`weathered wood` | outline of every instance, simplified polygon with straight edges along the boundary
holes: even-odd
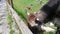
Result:
[[[9,4],[13,7],[13,0],[7,0]]]
[[[16,11],[14,11],[12,7],[7,3],[8,5],[8,7],[11,11],[12,15],[16,21],[19,27],[19,28],[22,32],[22,34],[33,34],[28,27],[21,19],[17,14]]]

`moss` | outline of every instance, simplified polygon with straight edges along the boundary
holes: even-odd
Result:
[[[10,31],[10,34],[14,34],[14,30],[12,28]]]
[[[11,15],[8,15],[8,24],[10,27],[11,29],[12,27],[12,19]]]

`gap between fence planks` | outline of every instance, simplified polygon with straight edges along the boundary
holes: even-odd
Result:
[[[11,11],[13,17],[16,21],[18,25],[20,30],[21,30],[22,34],[33,34],[28,27],[21,19],[16,12],[17,11],[14,11],[12,7],[7,3],[8,7]]]

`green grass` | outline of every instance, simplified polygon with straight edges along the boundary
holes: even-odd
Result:
[[[12,28],[10,31],[10,34],[14,34],[14,30]]]
[[[13,34],[14,32],[14,30],[12,28],[12,17],[9,13],[8,15],[8,19],[7,17],[9,28],[10,26],[10,30],[9,34]]]
[[[10,27],[11,29],[12,27],[12,17],[9,13],[7,19],[8,20],[8,24]]]

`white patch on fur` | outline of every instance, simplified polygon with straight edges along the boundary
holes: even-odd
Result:
[[[36,19],[39,21],[39,18]]]
[[[41,25],[42,30],[45,30],[47,32],[51,32],[55,31],[55,30],[49,27],[48,27]]]
[[[50,21],[50,26],[54,26],[55,25],[51,22]]]

